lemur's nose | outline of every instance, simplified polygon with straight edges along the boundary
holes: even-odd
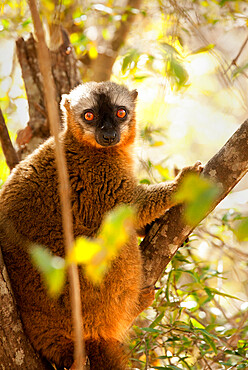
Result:
[[[103,139],[106,144],[110,144],[114,142],[116,138],[117,134],[116,136],[116,132],[112,131],[113,132],[107,132],[103,133]]]

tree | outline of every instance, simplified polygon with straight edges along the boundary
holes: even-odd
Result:
[[[183,207],[176,207],[166,213],[164,217],[154,223],[141,244],[142,250],[144,256],[147,285],[153,284],[157,281],[167,264],[196,225],[187,225],[182,217]],[[18,138],[20,147],[19,156],[25,155],[25,152],[33,151],[34,145],[50,135],[43,93],[43,88],[38,68],[35,42],[32,35],[27,42],[20,38],[17,42],[18,57],[22,68],[30,109],[30,122]],[[208,163],[205,167],[203,175],[212,178],[217,182],[223,185],[217,200],[212,206],[213,209],[220,200],[224,198],[227,194],[248,170],[247,145],[247,121],[243,124],[224,147]],[[57,102],[59,102],[61,94],[78,84],[80,78],[74,53],[66,32],[60,26],[55,32],[59,32],[61,43],[58,49],[52,52],[53,66],[53,72],[57,93]],[[123,19],[112,38],[112,49],[115,53],[109,59],[106,54],[98,54],[97,58],[89,59],[88,54],[95,52],[90,49],[88,53],[81,57],[95,75],[97,80],[108,79],[116,56],[126,37],[129,27],[134,20],[134,13],[130,7],[139,8],[142,2],[134,3],[130,2],[123,14]],[[167,71],[178,80],[179,84],[183,84],[186,78],[183,70],[175,55],[174,49],[170,55],[171,68]],[[135,52],[127,55],[126,63],[135,63]],[[2,141],[7,147],[7,152],[15,153],[1,133]],[[108,60],[108,68],[98,69],[99,65],[103,66],[102,60]],[[16,163],[16,156],[13,161],[10,156],[6,153],[7,163]],[[39,363],[36,368],[47,368],[48,364],[43,365]],[[13,361],[12,368],[18,368],[19,364]],[[179,6],[172,1],[170,2],[177,10]],[[2,355],[6,358],[7,349]],[[9,293],[4,295],[9,298]],[[3,356],[3,363],[6,361]],[[203,218],[207,214],[202,214]],[[4,271],[2,266],[0,271]],[[23,344],[19,350],[23,349]]]

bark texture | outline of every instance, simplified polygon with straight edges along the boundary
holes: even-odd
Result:
[[[53,369],[50,364],[43,362],[35,352],[29,341],[23,331],[21,321],[18,315],[13,294],[8,277],[6,268],[3,262],[1,251],[0,252],[0,329],[0,369],[6,369],[19,370],[23,369],[42,370],[51,370]]]
[[[5,156],[8,167],[9,167],[11,171],[16,165],[19,161],[19,159],[15,150],[13,146],[7,129],[3,115],[1,109],[0,110],[0,141],[2,146],[3,152]]]
[[[44,96],[43,80],[39,68],[37,55],[36,42],[32,34],[26,41],[22,38],[19,38],[16,43],[18,59],[21,66],[23,78],[29,104],[29,121],[26,128],[18,133],[17,139],[20,155],[22,159],[30,153],[51,135]],[[56,100],[59,107],[59,105],[62,94],[67,93],[81,82],[76,59],[72,48],[69,43],[68,38],[64,37],[62,45],[55,51],[50,52],[52,64],[52,72],[56,89]]]

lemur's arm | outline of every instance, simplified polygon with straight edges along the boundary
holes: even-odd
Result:
[[[200,173],[203,168],[200,162],[196,162],[196,164],[192,166],[183,168],[179,173],[174,180],[168,183],[162,183],[154,185],[147,185],[141,184],[136,187],[133,205],[136,207],[136,228],[139,232],[140,230],[144,230],[145,226],[151,223],[156,219],[162,216],[165,212],[167,210],[177,204],[176,203],[174,196],[177,190],[183,179],[187,174],[192,173]]]

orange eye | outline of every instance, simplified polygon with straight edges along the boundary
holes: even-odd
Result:
[[[117,117],[122,118],[124,118],[125,117],[127,113],[125,109],[121,108],[122,109],[118,109],[117,113]]]
[[[84,115],[85,120],[90,121],[92,121],[94,118],[94,114],[91,112],[86,112]]]

